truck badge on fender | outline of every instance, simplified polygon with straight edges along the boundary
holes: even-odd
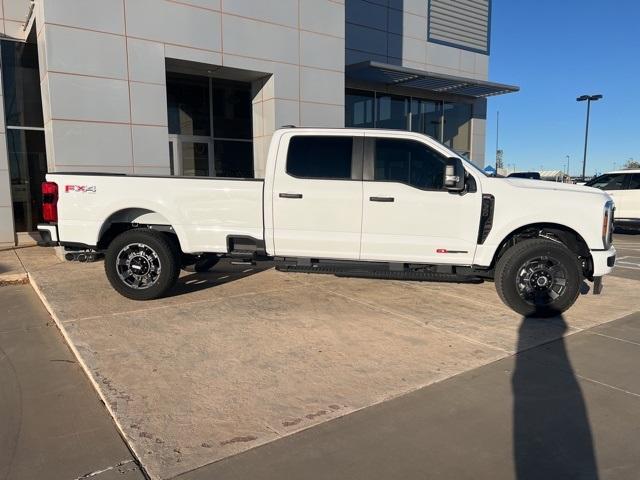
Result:
[[[96,193],[96,186],[80,185],[65,185],[65,193],[73,192],[80,193]]]

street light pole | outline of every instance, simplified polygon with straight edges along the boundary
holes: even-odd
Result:
[[[591,101],[596,101],[604,97],[599,94],[595,95],[583,95],[575,99],[579,102],[587,100],[587,108],[586,123],[585,134],[584,151],[582,171],[582,179],[584,180],[586,172],[587,147],[588,143],[588,137],[590,114],[590,105]]]

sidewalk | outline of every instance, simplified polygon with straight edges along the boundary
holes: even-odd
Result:
[[[392,400],[178,476],[175,480],[243,479],[264,480],[294,479],[321,480],[435,479],[440,480],[538,480],[542,479],[637,480],[640,467],[640,377],[636,371],[640,363],[640,313],[556,340]],[[520,336],[523,340],[539,320],[526,319],[521,322]]]
[[[88,478],[95,480],[144,480],[143,475],[116,429],[107,411],[68,348],[54,323],[29,285],[13,285],[0,287],[0,478],[10,480],[32,479],[69,480]],[[9,255],[2,255],[0,263],[5,269],[3,274],[20,275],[19,269],[14,263],[9,270]]]
[[[5,250],[0,250],[0,286],[11,284],[17,284],[26,283],[28,279],[28,276],[23,265],[18,256],[16,249],[7,249]]]

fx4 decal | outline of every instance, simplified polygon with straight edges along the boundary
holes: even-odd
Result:
[[[82,193],[96,193],[96,186],[84,185],[65,185],[65,193],[73,192]]]

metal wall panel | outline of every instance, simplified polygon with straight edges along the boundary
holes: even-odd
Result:
[[[490,12],[491,8],[491,0],[429,0],[428,33],[428,41],[469,50],[485,54],[489,53]]]

